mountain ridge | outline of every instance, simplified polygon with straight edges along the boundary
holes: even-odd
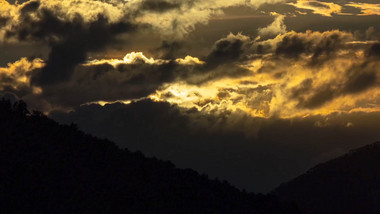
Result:
[[[380,200],[380,141],[352,150],[348,153],[339,157],[318,165],[312,168],[305,173],[286,183],[282,184],[271,193],[283,200],[294,201],[299,205],[301,210],[308,214],[326,213],[343,214],[351,214],[359,213],[376,214],[380,212],[380,208],[379,204]]]
[[[25,102],[19,101],[13,104],[3,99],[0,103],[0,161],[2,175],[0,179],[0,200],[5,206],[0,207],[0,213],[154,213],[255,213],[259,214],[274,213],[299,213],[295,205],[282,203],[274,196],[249,193],[237,189],[225,181],[209,180],[207,175],[201,175],[190,169],[178,169],[170,162],[161,161],[154,158],[147,158],[140,152],[131,152],[126,149],[122,150],[110,141],[97,138],[79,131],[75,124],[67,125],[61,125],[39,112],[29,112]]]

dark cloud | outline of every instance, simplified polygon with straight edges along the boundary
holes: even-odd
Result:
[[[133,27],[132,24],[124,22],[110,23],[107,17],[100,15],[93,21],[86,23],[78,13],[73,20],[62,20],[51,11],[45,8],[39,9],[40,5],[38,1],[30,1],[21,8],[20,22],[12,27],[6,34],[7,37],[15,37],[19,40],[46,41],[51,48],[45,67],[32,80],[39,85],[47,85],[69,80],[75,66],[85,61],[88,52],[101,50],[108,44],[115,42],[115,38],[118,34],[132,31]]]
[[[239,83],[243,85],[256,85],[259,83],[255,81],[244,80],[239,82]]]
[[[235,63],[242,60],[250,49],[249,48],[251,40],[247,37],[240,34],[235,35],[231,34],[226,37],[219,40],[215,43],[213,48],[205,60],[208,67],[212,68],[223,65],[229,63]]]
[[[113,40],[117,34],[131,30],[131,25],[125,23],[109,24],[106,18],[100,16],[97,21],[90,23],[86,27],[75,24],[67,29],[70,34],[66,35],[63,40],[53,45],[46,65],[36,79],[39,84],[50,84],[61,81],[68,80],[73,69],[76,65],[84,61],[88,52],[100,50],[103,48]]]
[[[339,91],[336,90],[339,90],[333,87],[334,83],[329,83],[331,84],[326,84],[313,89],[311,93],[312,94],[307,97],[299,97],[299,100],[298,107],[307,108],[311,108],[309,109],[320,107],[326,103],[339,95]]]
[[[174,61],[168,61],[164,63],[151,64],[136,60],[133,64],[120,63],[114,66],[107,63],[78,66],[75,68],[69,81],[64,84],[58,84],[45,86],[42,97],[50,102],[69,107],[76,106],[84,103],[97,101],[101,100],[108,101],[128,99],[136,99],[147,96],[159,88],[162,84],[181,79],[185,80],[195,72],[196,65],[182,65]]]
[[[183,81],[189,84],[198,85],[214,80],[226,77],[237,77],[245,75],[250,71],[239,66],[238,61],[243,62],[244,52],[249,51],[249,38],[238,34],[240,35],[230,35],[224,39],[217,41],[213,48],[205,59],[204,64],[194,63],[184,63],[172,58],[172,52],[176,52],[181,45],[175,42],[171,43],[164,42],[161,49],[168,59],[166,60],[157,60],[152,63],[147,62],[142,58],[135,58],[132,63],[119,62],[114,66],[105,61],[103,64],[97,64],[79,65],[74,68],[67,68],[66,70],[70,71],[70,77],[65,84],[54,84],[46,85],[42,96],[47,100],[56,102],[67,107],[100,100],[109,101],[127,99],[135,99],[148,96],[153,93],[165,83],[170,83],[178,81]],[[66,63],[67,58],[76,56],[75,54],[65,57],[65,52],[61,50],[53,53],[60,54],[58,64]],[[41,73],[48,68],[49,64],[42,69]],[[66,64],[61,66],[62,69],[70,65]],[[53,76],[58,74],[51,73]]]
[[[0,16],[0,28],[4,27],[7,23],[9,20],[9,18],[8,17],[4,17]]]
[[[24,4],[20,10],[22,19],[24,19],[28,18],[29,13],[34,12],[40,7],[40,2],[38,1],[29,1]]]
[[[183,57],[186,56],[184,49],[184,45],[183,42],[175,41],[166,41],[166,40],[162,42],[160,47],[156,48],[154,51],[159,58],[164,59],[175,59],[179,57]]]
[[[196,73],[200,76],[197,78],[187,78],[186,81],[191,84],[202,84],[211,81],[227,77],[234,78],[243,76],[248,74],[249,70],[240,66],[243,63],[248,59],[246,55],[252,52],[251,45],[252,42],[250,38],[239,33],[235,35],[231,34],[215,42],[215,43],[209,53],[203,59],[205,63],[197,68]]]
[[[151,11],[164,12],[169,10],[176,9],[180,8],[181,4],[177,3],[170,2],[166,1],[158,0],[144,0],[141,6],[142,10]]]
[[[361,92],[366,90],[376,85],[378,78],[376,72],[376,68],[372,68],[370,67],[366,64],[357,67],[355,67],[346,72],[347,78],[347,82],[346,80],[344,87],[343,85],[342,93],[347,94],[352,94]]]
[[[212,114],[200,112],[194,109],[189,111],[167,103],[158,103],[148,100],[144,100],[126,105],[118,103],[104,106],[95,105],[81,106],[70,113],[54,112],[50,116],[59,121],[67,123],[74,122],[78,124],[81,129],[101,137],[106,137],[116,142],[119,146],[142,151],[146,154],[164,159],[172,160],[176,165],[182,168],[189,167],[208,174],[212,177],[216,176],[222,179],[226,179],[238,187],[257,192],[262,191],[269,191],[280,183],[295,177],[315,164],[344,153],[350,149],[372,142],[380,138],[378,133],[380,114],[376,113],[369,113],[333,114],[325,117],[321,116],[315,116],[303,118],[281,119],[271,118],[267,119],[259,118],[253,118],[243,114],[228,112],[221,114]]]
[[[367,53],[368,53],[368,56],[380,56],[380,43],[376,43],[372,45],[369,49]]]
[[[1,93],[0,94],[0,100],[4,100],[9,101],[12,105],[16,102],[19,101],[19,97],[15,94],[10,92],[3,92]]]
[[[1,91],[12,93],[16,94],[21,97],[29,95],[33,93],[33,91],[29,86],[25,85],[21,85],[16,88],[11,80],[3,79],[0,75],[0,81],[5,81],[0,85],[2,86],[2,90]]]
[[[304,40],[303,40],[296,35],[293,35],[289,36],[285,36],[282,40],[277,46],[276,49],[276,53],[277,55],[281,55],[285,57],[291,58],[295,58],[299,57],[299,55],[307,51],[307,45]]]
[[[345,77],[343,81],[341,80],[332,81],[320,86],[313,86],[313,81],[310,79],[305,80],[297,87],[293,88],[292,93],[293,98],[297,98],[299,102],[298,106],[304,108],[316,108],[321,106],[337,97],[347,95],[359,93],[363,92],[373,87],[377,86],[378,76],[375,69],[366,63],[359,65],[355,65],[345,72]]]
[[[313,88],[313,80],[311,79],[307,79],[303,81],[302,82],[302,83],[297,86],[293,88],[292,87],[291,93],[291,97],[296,98],[305,93],[310,92]]]
[[[12,4],[15,4],[17,2],[20,4],[26,2],[31,1],[29,0],[5,0],[8,2]]]
[[[325,32],[318,35],[312,32],[306,32],[305,34],[292,32],[286,34],[282,39],[276,46],[275,54],[280,56],[288,58],[293,58],[297,59],[303,54],[311,56],[310,65],[319,65],[323,64],[323,61],[331,59],[332,56],[336,55],[337,51],[347,48],[345,44],[349,38],[349,34],[339,31],[332,31],[328,32]]]
[[[324,54],[327,60],[331,55],[335,54],[335,52],[343,47],[344,47],[344,43],[345,41],[340,32],[334,32],[320,40],[313,49],[312,60],[316,65],[318,61],[318,59],[322,57]]]

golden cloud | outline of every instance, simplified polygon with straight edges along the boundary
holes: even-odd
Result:
[[[88,23],[98,20],[100,16],[105,17],[109,23],[125,22],[132,23],[137,25],[150,26],[164,36],[178,37],[182,37],[194,29],[196,24],[207,24],[210,19],[214,16],[223,14],[223,9],[230,7],[241,6],[257,7],[265,3],[275,3],[284,2],[284,0],[261,0],[257,1],[235,0],[226,1],[222,0],[194,1],[183,1],[169,0],[163,1],[141,0],[107,0],[103,1],[83,0],[50,0],[28,1],[22,4],[11,5],[6,0],[0,0],[0,16],[9,18],[11,20],[6,27],[1,27],[3,33],[12,26],[17,26],[22,24],[22,19],[23,13],[34,13],[29,18],[39,19],[44,10],[50,12],[61,21],[74,21],[79,18]]]
[[[200,85],[190,85],[186,82],[168,83],[149,96],[153,100],[170,102],[186,108],[195,108],[200,111],[209,112],[241,111],[256,117],[268,117],[277,116],[282,118],[299,117],[310,115],[327,115],[335,112],[370,111],[380,111],[380,73],[378,60],[369,60],[365,52],[373,43],[356,41],[351,33],[338,31],[316,32],[308,31],[304,33],[288,32],[270,40],[258,41],[252,46],[253,49],[261,46],[271,46],[266,54],[261,56],[255,55],[245,61],[240,65],[251,71],[247,75],[235,78],[227,77]]]
[[[170,60],[159,59],[155,59],[151,57],[149,58],[144,55],[143,52],[133,52],[126,54],[122,60],[118,59],[103,59],[97,60],[99,59],[89,61],[83,64],[84,66],[99,65],[104,64],[106,63],[111,65],[116,66],[120,64],[132,64],[142,62],[140,63],[150,64],[154,64],[158,65],[171,62],[170,61]],[[189,55],[184,58],[178,58],[173,61],[177,62],[178,64],[185,65],[197,65],[197,64],[201,65],[205,63],[205,62],[200,60],[199,58],[190,56]]]
[[[8,67],[0,67],[0,91],[8,91],[13,90],[11,91],[26,90],[31,90],[31,93],[38,94],[42,92],[41,88],[37,87],[31,85],[31,81],[30,81],[32,74],[36,69],[40,69],[44,66],[44,62],[40,59],[35,59],[31,61],[25,58],[21,58],[21,59],[13,63],[8,63]]]
[[[299,0],[295,3],[287,3],[299,9],[310,10],[311,10],[313,14],[319,14],[319,15],[331,17],[334,14],[341,14],[342,8],[343,7],[339,5],[331,2],[322,2],[315,0]]]
[[[286,26],[284,23],[285,16],[284,15],[273,12],[270,14],[275,17],[274,21],[269,25],[267,27],[261,28],[258,29],[259,35],[266,36],[276,35],[285,33],[286,31]]]
[[[223,15],[223,9],[231,7],[242,6],[247,6],[256,8],[261,5],[267,3],[280,3],[285,1],[283,0],[257,0],[253,1],[239,0],[232,0],[228,1],[222,0],[210,0],[206,1],[199,1],[189,2],[185,1],[177,7],[175,9],[167,10],[161,13],[149,11],[143,11],[141,16],[137,17],[138,22],[149,24],[166,36],[173,36],[181,37],[194,29],[196,24],[207,24],[211,17]],[[141,0],[133,0],[128,3],[135,4],[146,2]],[[176,0],[166,1],[173,4],[178,3]],[[138,6],[133,8],[139,8]]]
[[[359,3],[351,2],[345,5],[353,7],[358,8],[361,10],[361,14],[357,14],[360,16],[378,15],[380,15],[380,4],[361,3]]]

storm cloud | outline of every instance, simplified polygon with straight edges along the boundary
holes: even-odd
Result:
[[[46,64],[39,73],[33,80],[36,84],[41,85],[53,84],[68,80],[75,66],[85,61],[88,52],[100,50],[110,43],[115,42],[115,38],[118,34],[127,32],[133,29],[132,24],[123,22],[111,23],[108,18],[100,14],[93,20],[87,23],[79,13],[71,20],[66,21],[61,19],[48,9],[41,7],[40,1],[29,1],[20,7],[20,13],[18,23],[10,27],[5,34],[5,39],[14,37],[21,41],[29,40],[36,41],[46,41],[51,48]]]

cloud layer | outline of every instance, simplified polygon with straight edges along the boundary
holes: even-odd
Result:
[[[39,61],[41,66],[32,70],[22,70],[30,88],[40,88],[40,93],[30,95],[36,99],[43,99],[47,102],[69,108],[86,103],[139,99],[149,97],[154,100],[175,103],[183,107],[195,108],[209,112],[234,111],[241,110],[253,116],[270,117],[275,115],[286,118],[295,116],[324,114],[355,111],[361,109],[367,111],[376,111],[379,104],[378,42],[361,40],[359,35],[348,32],[335,30],[326,32],[308,31],[300,33],[292,31],[281,34],[271,39],[254,38],[240,34],[229,34],[224,38],[217,40],[205,57],[192,57],[160,59],[149,58],[140,52],[129,53],[122,59],[106,59],[86,61],[78,65],[77,55],[70,55],[76,63],[63,65],[58,63],[68,62],[59,60],[66,52],[61,50],[56,52],[58,54],[56,64],[49,64],[52,55],[47,62]],[[71,72],[64,78],[56,73],[50,79],[48,71],[53,65]],[[41,77],[48,78],[50,84],[40,84]],[[60,84],[54,84],[54,77],[65,81]],[[23,63],[34,63],[24,59]]]
[[[200,88],[185,84],[176,83],[172,85],[168,84],[156,94],[152,96],[154,99],[165,100],[189,107],[195,107],[212,111],[219,109],[229,110],[233,111],[239,109],[256,116],[262,116],[266,117],[276,115],[284,117],[291,117],[297,115],[320,114],[326,114],[334,112],[351,111],[361,108],[368,108],[368,110],[379,110],[375,106],[379,104],[379,79],[377,47],[378,43],[371,41],[357,41],[356,35],[351,33],[334,30],[335,31],[317,32],[308,31],[304,33],[289,32],[279,35],[275,38],[266,40],[254,39],[241,35],[231,35],[217,42],[215,47],[223,50],[221,56],[226,57],[231,53],[231,58],[220,58],[222,62],[238,63],[247,72],[235,78],[218,73],[225,78],[216,79]],[[217,45],[222,41],[223,46]],[[174,96],[167,96],[170,92]]]

